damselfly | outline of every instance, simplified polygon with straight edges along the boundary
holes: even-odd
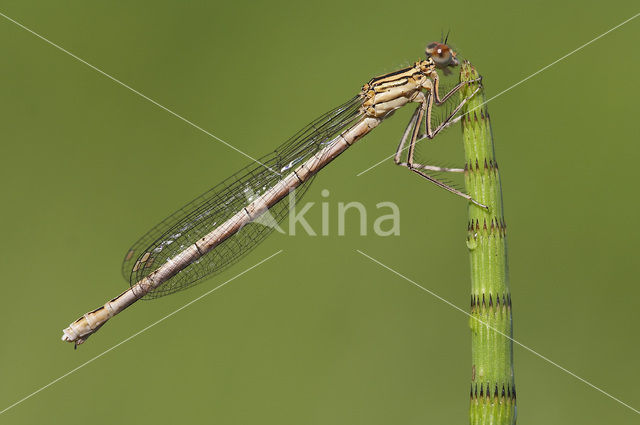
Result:
[[[432,109],[434,105],[441,105],[466,83],[460,83],[440,97],[438,69],[446,73],[459,64],[455,51],[445,41],[428,44],[425,58],[408,67],[370,80],[356,96],[310,123],[274,151],[236,173],[183,207],[150,230],[136,242],[126,255],[123,265],[124,278],[130,282],[130,288],[102,306],[82,316],[63,331],[62,340],[81,344],[108,320],[141,298],[155,298],[179,291],[208,276],[220,272],[252,249],[272,231],[273,226],[258,225],[255,221],[268,210],[278,223],[287,215],[289,208],[283,200],[296,188],[298,200],[306,190],[316,173],[402,106],[413,102],[419,104],[403,134],[395,156],[396,162],[439,186],[483,207],[466,194],[429,175],[427,171],[462,171],[416,163],[414,159],[414,147],[420,136],[431,138],[459,119],[456,115],[462,107],[479,89],[462,101],[436,126],[432,128]],[[400,160],[407,141],[409,141],[406,163]],[[420,134],[424,121],[424,135]]]

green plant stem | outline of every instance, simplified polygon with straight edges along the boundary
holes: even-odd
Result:
[[[516,397],[513,368],[512,317],[508,273],[506,236],[506,226],[504,220],[499,172],[495,157],[489,116],[484,105],[484,94],[482,88],[467,104],[462,111],[465,115],[462,122],[465,156],[465,183],[467,191],[473,199],[487,206],[488,211],[469,202],[469,215],[467,245],[470,255],[472,291],[471,298],[472,366],[470,420],[471,425],[489,424],[502,425],[515,424]],[[461,81],[468,81],[478,78],[478,73],[470,63],[466,62],[461,66]],[[479,85],[473,83],[461,90],[461,97],[469,96]]]

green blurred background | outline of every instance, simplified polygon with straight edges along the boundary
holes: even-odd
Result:
[[[331,236],[273,235],[239,264],[194,289],[130,308],[77,350],[59,340],[63,326],[126,288],[119,265],[130,244],[153,224],[248,162],[244,157],[1,17],[0,22],[2,248],[0,346],[0,411],[280,249],[285,252],[1,415],[2,424],[75,423],[365,424],[467,424],[470,353],[469,318],[356,253],[358,248],[459,306],[468,309],[469,291],[465,203],[388,161],[360,177],[355,175],[392,153],[411,111],[400,111],[320,174],[304,200],[317,202],[307,216],[312,227],[321,227],[320,201],[330,202]],[[482,73],[489,98],[638,12],[637,2],[466,2],[165,2],[3,1],[0,11],[251,155],[265,154],[310,120],[356,93],[364,81],[422,58],[425,44],[451,28],[451,41]],[[624,26],[489,103],[503,184],[509,240],[515,338],[638,409],[640,405],[638,322],[638,202],[635,165],[640,155],[637,116],[640,18]],[[515,348],[519,423],[638,423],[636,414],[520,347]],[[370,231],[378,202],[393,201],[402,209],[400,237],[359,236],[355,214],[349,217],[346,237],[336,236],[337,202],[361,201],[369,210]],[[440,137],[439,152],[453,164],[462,163],[458,128]]]

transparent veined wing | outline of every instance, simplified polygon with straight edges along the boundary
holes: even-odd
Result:
[[[357,122],[361,116],[360,107],[363,101],[359,95],[321,116],[306,126],[271,153],[248,165],[181,208],[148,231],[136,242],[126,254],[122,268],[123,275],[130,285],[134,285],[165,262],[177,256],[185,249],[232,217],[255,199],[273,187],[296,167],[323,148],[342,132]],[[290,203],[287,199],[294,195],[297,202],[310,186],[311,179],[298,187],[296,191],[271,207],[262,217],[246,225],[211,251],[190,264],[143,298],[149,299],[156,298],[182,290],[207,277],[220,272],[237,261],[253,249],[287,217]]]

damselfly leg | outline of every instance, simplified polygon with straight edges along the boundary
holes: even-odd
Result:
[[[427,174],[420,170],[460,173],[465,169],[444,167],[415,163],[414,158],[415,146],[419,138],[421,124],[424,120],[425,132],[424,137],[432,139],[441,131],[458,121],[460,117],[454,118],[467,101],[479,91],[480,87],[476,88],[472,94],[462,100],[454,109],[435,129],[431,129],[431,116],[434,103],[438,105],[442,104],[467,83],[459,83],[443,97],[439,97],[438,90],[439,86],[437,76],[433,80],[433,88],[426,93],[420,92],[414,101],[420,103],[406,127],[394,157],[394,162],[398,165],[405,167],[438,186],[467,200],[482,208],[488,209],[485,205],[476,201],[469,195]],[[407,162],[401,162],[401,155],[410,136],[408,151]],[[480,82],[480,78],[473,82]]]

